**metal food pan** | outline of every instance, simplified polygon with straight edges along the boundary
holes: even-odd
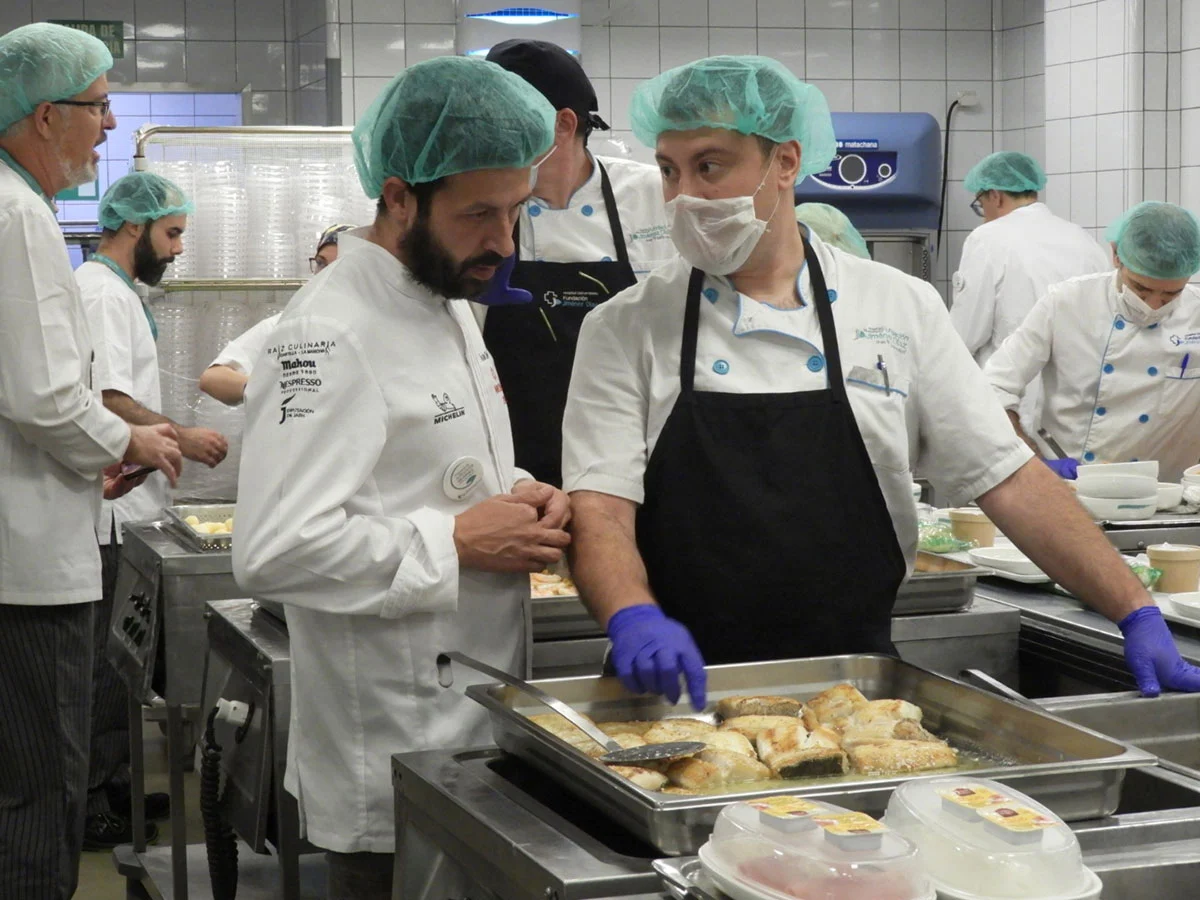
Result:
[[[1155,764],[1155,756],[1040,711],[884,655],[855,655],[708,667],[708,695],[710,704],[726,696],[761,693],[806,698],[844,681],[856,685],[869,699],[898,698],[914,702],[924,710],[926,725],[957,748],[974,754],[971,775],[1000,779],[1038,799],[1068,821],[1109,815],[1116,809],[1125,769]],[[469,686],[466,693],[489,710],[496,743],[664,853],[674,855],[694,853],[707,838],[721,808],[730,802],[775,794],[820,797],[845,807],[881,814],[893,789],[908,778],[855,776],[762,783],[759,790],[740,788],[717,794],[686,796],[644,791],[534,724],[528,717],[547,710],[517,690],[494,684]],[[687,706],[670,707],[657,697],[630,697],[615,678],[583,677],[539,680],[535,684],[598,721],[658,719],[688,714]]]
[[[212,522],[223,522],[235,515],[235,504],[198,504],[171,505],[163,509],[172,531],[185,545],[198,552],[231,552],[232,534],[222,535],[203,535],[196,532],[185,520],[189,516],[196,516],[201,523]]]
[[[906,615],[941,612],[955,612],[969,607],[973,600],[975,587],[978,577],[989,573],[984,568],[933,554],[918,551],[912,575],[900,586],[892,615]]]

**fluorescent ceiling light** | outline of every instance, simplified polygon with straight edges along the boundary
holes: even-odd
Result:
[[[504,24],[519,25],[535,25],[577,17],[578,14],[555,11],[550,9],[534,7],[507,7],[486,12],[469,14],[465,18],[478,19]]]

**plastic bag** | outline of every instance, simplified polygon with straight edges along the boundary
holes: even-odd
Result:
[[[1148,591],[1152,591],[1154,589],[1162,575],[1162,570],[1153,567],[1137,560],[1128,560],[1131,569]]]
[[[977,542],[961,540],[953,536],[952,529],[949,524],[942,522],[921,524],[918,527],[918,549],[926,552],[941,553],[961,552],[978,547]]]

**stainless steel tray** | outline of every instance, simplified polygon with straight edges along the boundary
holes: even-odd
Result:
[[[1157,762],[1153,755],[1026,706],[886,656],[858,655],[708,667],[709,702],[736,694],[763,693],[807,698],[840,682],[851,682],[870,698],[902,698],[922,706],[927,726],[970,755],[972,774],[1008,782],[1041,801],[1069,822],[1111,814],[1116,808],[1125,769]],[[496,743],[668,855],[693,854],[708,836],[721,808],[730,802],[773,794],[792,794],[824,798],[850,808],[881,815],[892,791],[907,778],[852,776],[765,783],[759,790],[740,788],[716,795],[683,796],[644,791],[539,727],[526,717],[546,710],[516,690],[493,684],[469,686],[466,693],[489,710]],[[688,714],[686,707],[670,707],[658,697],[630,697],[615,678],[540,679],[536,685],[597,720],[655,719]]]
[[[970,606],[973,600],[976,581],[982,575],[988,574],[988,570],[970,564],[924,552],[918,552],[912,576],[900,587],[892,612],[893,616],[959,611]]]
[[[168,506],[164,510],[170,530],[188,546],[198,552],[230,552],[232,544],[232,534],[224,535],[203,535],[196,532],[185,520],[189,516],[196,516],[201,523],[212,522],[223,522],[235,515],[235,505],[227,504],[197,503]]]

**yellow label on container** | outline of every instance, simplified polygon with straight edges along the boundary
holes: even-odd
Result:
[[[985,807],[992,806],[1009,802],[1010,798],[982,785],[966,785],[958,787],[940,790],[937,791],[938,796],[947,801],[968,809],[978,810]]]
[[[750,803],[752,807],[767,815],[778,818],[785,819],[806,817],[826,810],[825,806],[799,797],[791,796],[777,796]]]
[[[853,836],[858,835],[881,834],[888,831],[887,827],[865,813],[857,812],[815,817],[812,820],[829,834],[837,836]]]
[[[1006,806],[1002,805],[978,810],[978,814],[987,821],[1014,833],[1029,833],[1057,826],[1058,822],[1031,808],[1020,806]]]

